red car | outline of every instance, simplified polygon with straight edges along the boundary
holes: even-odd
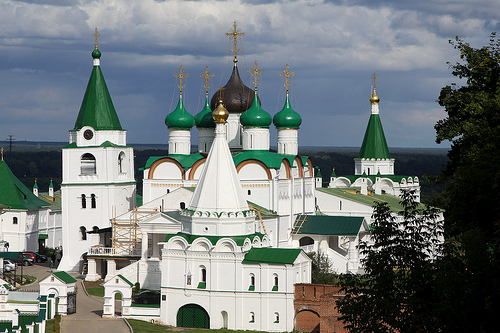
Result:
[[[24,255],[22,256],[29,258],[33,260],[33,262],[36,262],[36,258],[34,254],[32,253],[27,252],[22,254]]]

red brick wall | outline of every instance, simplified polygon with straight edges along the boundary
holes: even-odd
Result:
[[[308,284],[295,284],[295,291],[294,305],[295,315],[295,330],[303,332],[309,332],[334,333],[345,333],[349,332],[343,326],[342,322],[338,320],[340,315],[336,306],[336,301],[344,295],[339,293],[340,287],[332,285]],[[319,325],[313,325],[319,320]]]

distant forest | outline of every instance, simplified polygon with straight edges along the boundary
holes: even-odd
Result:
[[[46,192],[52,179],[55,191],[60,188],[62,173],[62,154],[60,149],[62,145],[52,146],[35,145],[13,145],[11,153],[6,145],[2,145],[5,149],[4,158],[11,170],[27,187],[31,189],[36,178],[40,192]],[[444,189],[444,185],[439,185],[427,181],[427,175],[433,176],[439,174],[447,161],[446,149],[392,148],[391,155],[395,160],[395,174],[399,175],[418,176],[421,182],[423,200],[440,192]],[[326,187],[334,167],[337,176],[354,174],[354,159],[358,154],[359,148],[311,147],[303,147],[300,151],[300,155],[312,157],[313,162],[321,171],[324,185]],[[138,169],[143,167],[150,156],[164,156],[168,154],[167,149],[160,149],[144,145],[136,145],[134,150],[135,158],[135,175],[137,182],[137,194],[142,194],[142,173]]]

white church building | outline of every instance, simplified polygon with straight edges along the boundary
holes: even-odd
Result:
[[[257,92],[259,69],[256,61],[253,69],[254,89],[247,87],[239,77],[237,40],[241,35],[235,26],[229,35],[234,43],[233,69],[227,84],[210,98],[208,93],[210,73],[207,68],[203,74],[206,100],[204,109],[194,116],[185,109],[182,94],[186,75],[182,65],[178,74],[180,92],[177,107],[165,117],[165,123],[169,130],[168,156],[152,156],[142,168],[143,186],[143,204],[137,208],[133,150],[128,144],[101,70],[97,38],[93,55],[93,69],[74,128],[69,133],[69,144],[63,148],[62,215],[63,258],[57,270],[82,270],[88,280],[104,279],[106,288],[117,288],[106,292],[104,315],[115,315],[113,296],[121,283],[127,288],[138,282],[142,287],[161,291],[159,321],[172,326],[242,329],[282,332],[293,330],[294,313],[293,309],[294,283],[311,283],[311,261],[306,253],[319,250],[327,254],[337,273],[362,271],[356,244],[369,236],[373,200],[395,200],[401,188],[419,188],[418,178],[394,176],[394,160],[388,154],[387,142],[379,155],[381,123],[378,112],[379,99],[374,89],[371,100],[372,113],[359,158],[355,162],[355,175],[339,177],[332,175],[329,188],[321,188],[322,180],[309,157],[299,155],[298,132],[303,119],[291,106],[288,90],[292,73],[287,65],[282,73],[287,91],[283,109],[272,116],[263,109]],[[195,125],[198,131],[198,151],[191,152],[191,131]],[[270,149],[270,129],[272,123],[277,131],[276,153]],[[134,317],[134,308],[130,307],[121,315]],[[192,323],[194,313],[200,320]]]

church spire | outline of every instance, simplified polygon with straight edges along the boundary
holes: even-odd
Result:
[[[96,28],[93,35],[94,39],[94,48],[92,55],[94,61],[94,65],[81,106],[77,119],[75,123],[74,130],[79,130],[85,126],[89,126],[97,130],[122,130],[121,125],[110,95],[100,67],[100,61],[101,53],[98,48],[99,43],[98,38],[100,35]]]

